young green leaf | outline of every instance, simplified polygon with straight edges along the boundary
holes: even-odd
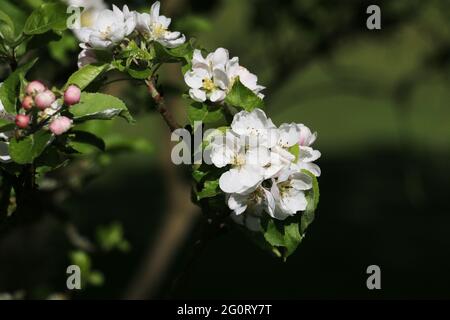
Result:
[[[218,180],[207,181],[204,183],[204,187],[201,191],[197,192],[197,200],[200,200],[206,198],[210,198],[215,196],[220,193],[219,184],[219,180],[217,179]]]
[[[195,121],[201,121],[206,124],[220,121],[224,117],[223,112],[221,107],[209,106],[203,103],[195,102],[188,106],[187,115],[191,125],[193,126]]]
[[[263,108],[264,104],[262,99],[261,99],[251,90],[246,87],[237,79],[236,79],[231,90],[228,94],[225,101],[228,104],[235,107],[243,109],[250,112],[256,108]]]
[[[9,43],[13,42],[15,37],[15,28],[13,20],[5,13],[4,12],[0,10],[0,37]]]
[[[283,248],[280,252],[283,258],[285,259],[293,253],[301,242],[303,237],[300,233],[298,222],[288,219],[290,221],[279,221],[272,219],[268,220],[264,235],[265,240],[273,247],[279,249],[280,247]]]
[[[285,260],[293,253],[304,238],[307,227],[313,222],[315,215],[315,211],[317,207],[319,199],[319,189],[317,179],[313,174],[305,170],[301,170],[303,172],[311,177],[313,181],[313,189],[306,191],[306,198],[308,203],[305,211],[283,221],[268,218],[263,221],[262,225],[264,238],[273,253]]]
[[[32,67],[36,63],[37,59],[34,59],[16,69],[4,82],[0,89],[0,100],[4,106],[6,111],[9,113],[14,114],[16,113],[16,106],[17,98],[19,94],[19,89],[18,91],[19,85],[21,80]]]
[[[95,119],[98,120],[110,120],[118,116],[119,116],[125,119],[129,122],[134,122],[134,121],[123,101],[113,96],[99,93],[86,93],[82,93],[80,102],[70,108],[70,112],[73,114],[75,122],[82,122]]]
[[[42,130],[37,132],[22,139],[13,138],[9,145],[9,152],[13,161],[19,164],[28,164],[33,162],[36,158],[40,156],[45,149],[49,144],[53,138],[50,132]]]
[[[58,31],[62,31],[66,29],[67,25],[68,13],[66,12],[67,6],[61,2],[52,2],[48,3],[45,3],[33,11],[26,21],[23,32],[28,35],[33,35],[42,34],[52,30]]]
[[[90,64],[83,67],[71,75],[68,80],[64,87],[64,90],[71,85],[76,85],[82,90],[84,89],[92,82],[110,67],[108,64],[97,65],[95,64]]]

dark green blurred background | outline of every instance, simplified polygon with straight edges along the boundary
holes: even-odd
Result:
[[[321,198],[316,218],[299,250],[284,264],[259,249],[238,232],[232,231],[213,239],[172,290],[172,281],[183,267],[190,241],[195,239],[194,221],[198,220],[187,202],[181,174],[167,180],[167,172],[173,172],[167,157],[169,136],[158,114],[149,111],[150,102],[144,87],[119,82],[105,89],[124,99],[139,120],[134,127],[118,120],[110,130],[114,133],[126,134],[129,139],[148,139],[152,145],[152,152],[127,153],[112,157],[102,173],[65,202],[67,210],[83,234],[94,237],[96,227],[118,221],[123,223],[125,236],[131,245],[130,253],[93,254],[93,266],[104,273],[105,283],[100,287],[90,287],[75,294],[74,298],[251,298],[450,298],[450,205],[447,201],[450,184],[450,3],[446,0],[346,1],[314,0],[240,0],[204,1],[162,0],[162,13],[173,17],[173,28],[195,37],[207,48],[225,47],[255,74],[265,87],[267,111],[276,123],[293,121],[303,123],[318,132],[317,148],[322,152],[320,185]],[[58,225],[50,218],[44,218],[38,223],[16,231],[0,241],[0,292],[22,290],[34,293],[64,291],[70,246]],[[46,68],[45,81],[62,84],[75,67],[76,47],[66,42],[67,52],[49,49],[35,70]],[[185,118],[183,103],[175,98],[185,90],[179,69],[169,67],[162,70],[162,82],[169,88],[166,93],[180,120]],[[382,30],[372,32],[366,28],[366,7],[374,3],[380,4],[382,12]],[[366,287],[366,267],[373,264],[380,265],[382,290],[369,291]],[[150,3],[145,1],[125,1],[133,9],[141,9]]]

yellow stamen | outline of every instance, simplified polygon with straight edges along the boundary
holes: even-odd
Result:
[[[203,88],[208,91],[211,91],[215,89],[216,87],[216,86],[213,81],[209,78],[205,78],[204,80],[203,78]]]

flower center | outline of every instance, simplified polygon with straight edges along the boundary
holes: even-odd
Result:
[[[208,91],[213,91],[216,87],[216,86],[213,81],[209,78],[204,78],[202,82],[203,82],[203,88]]]
[[[153,24],[152,29],[152,34],[155,39],[163,38],[167,30],[168,29],[164,28],[161,24]]]
[[[111,26],[108,26],[106,29],[100,32],[102,39],[104,40],[108,39],[110,34],[111,34],[112,29]]]
[[[234,157],[233,162],[233,164],[238,167],[239,167],[243,166],[246,162],[246,159],[244,154],[238,154]]]

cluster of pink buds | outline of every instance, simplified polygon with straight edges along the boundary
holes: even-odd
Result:
[[[56,94],[45,86],[41,81],[32,81],[25,87],[25,95],[21,102],[21,106],[25,112],[24,114],[19,114],[16,116],[15,123],[18,128],[25,129],[29,127],[31,122],[31,115],[35,107],[38,111],[43,111],[51,107],[57,99]],[[49,130],[56,135],[60,135],[69,130],[72,123],[71,119],[61,116],[56,116],[50,124],[49,126]],[[63,97],[64,105],[68,107],[79,103],[81,96],[81,91],[79,87],[75,85],[71,85],[63,92]]]

